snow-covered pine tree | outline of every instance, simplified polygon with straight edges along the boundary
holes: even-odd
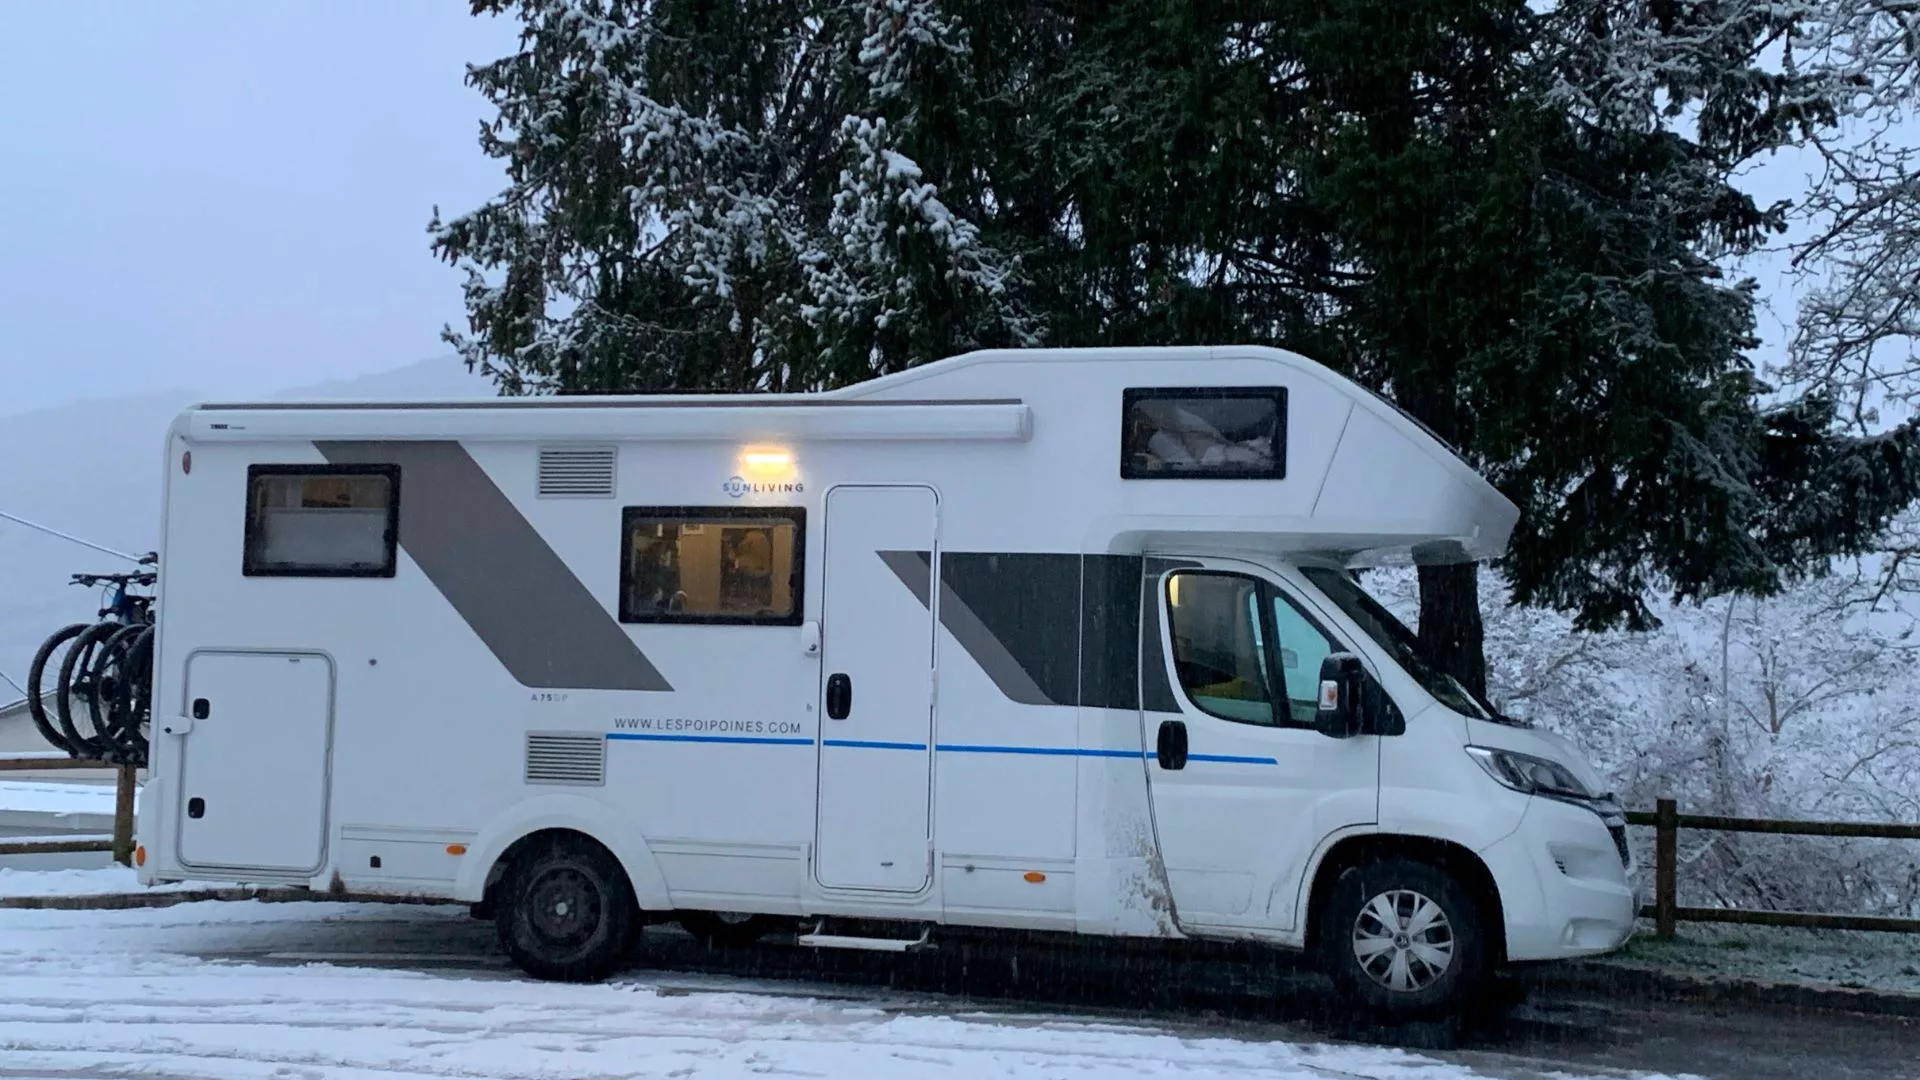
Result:
[[[1383,390],[1491,475],[1525,512],[1506,568],[1519,601],[1572,611],[1583,628],[1650,623],[1649,590],[1685,597],[1768,590],[1870,543],[1920,488],[1911,429],[1866,443],[1835,437],[1831,397],[1809,396],[1766,414],[1751,363],[1753,293],[1719,265],[1780,227],[1780,208],[1756,206],[1729,178],[1742,161],[1823,121],[1819,95],[1758,61],[1815,0],[1562,0],[1542,14],[1525,0],[1349,0],[1258,9],[1150,0],[1088,5],[970,0],[475,0],[478,11],[514,11],[526,24],[519,51],[471,75],[501,114],[482,144],[507,165],[509,188],[477,210],[434,225],[435,250],[468,271],[469,333],[448,336],[510,392],[704,386],[788,389],[838,384],[981,345],[1269,342],[1292,346]],[[1485,678],[1478,588],[1470,566],[1423,573],[1420,632],[1441,663],[1474,687]]]
[[[1033,325],[1006,284],[1019,270],[985,233],[965,175],[953,186],[913,157],[923,122],[963,115],[969,98],[964,28],[939,16],[930,0],[474,0],[475,13],[511,14],[523,24],[518,52],[470,70],[469,80],[499,112],[481,133],[481,147],[506,166],[509,186],[478,209],[430,224],[433,249],[466,273],[467,332],[444,333],[470,366],[495,378],[504,392],[598,392],[684,388],[792,390],[842,382],[976,346],[1031,342]]]

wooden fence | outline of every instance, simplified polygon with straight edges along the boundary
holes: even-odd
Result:
[[[1674,799],[1658,799],[1654,812],[1636,811],[1627,813],[1628,824],[1655,828],[1655,901],[1643,909],[1641,915],[1655,919],[1657,940],[1671,940],[1680,921],[1790,927],[1920,933],[1920,919],[1908,918],[1678,906],[1678,834],[1681,828],[1704,831],[1883,839],[1920,840],[1920,825],[1770,820],[1678,813]]]
[[[70,758],[58,752],[0,754],[0,773],[64,770],[117,769],[116,797],[112,831],[110,837],[56,837],[15,840],[0,839],[0,855],[39,854],[78,852],[110,852],[115,861],[130,866],[132,862],[137,769],[132,766],[118,766],[100,761]]]

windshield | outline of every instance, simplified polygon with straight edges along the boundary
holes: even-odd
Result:
[[[1494,711],[1454,678],[1440,670],[1428,661],[1414,633],[1359,586],[1352,576],[1343,571],[1303,566],[1302,573],[1311,581],[1399,665],[1419,682],[1424,689],[1449,708],[1475,719],[1492,720],[1498,718]]]

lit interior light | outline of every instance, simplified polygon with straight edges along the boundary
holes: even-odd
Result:
[[[790,451],[779,449],[756,449],[746,451],[743,456],[746,467],[753,472],[780,472],[792,466],[793,456]]]

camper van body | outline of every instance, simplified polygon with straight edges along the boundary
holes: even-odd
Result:
[[[728,912],[829,921],[812,943],[886,946],[885,933],[834,934],[832,919],[901,926],[905,943],[938,926],[989,927],[1368,948],[1358,930],[1322,917],[1341,889],[1416,863],[1442,875],[1425,893],[1455,896],[1449,947],[1515,962],[1589,955],[1622,945],[1636,911],[1618,809],[1562,739],[1501,717],[1407,658],[1342,569],[1399,559],[1477,561],[1504,549],[1517,510],[1443,444],[1380,398],[1297,354],[1252,347],[974,352],[828,394],[200,406],[181,415],[168,434],[150,773],[137,813],[142,881],[226,880],[512,904],[499,883],[557,838],[615,868],[645,918]],[[1153,461],[1193,415],[1266,432],[1234,449],[1176,446],[1214,463],[1178,473]],[[1373,703],[1367,730],[1328,732],[1318,708],[1344,691]],[[1322,682],[1323,667],[1355,656],[1366,686]]]

